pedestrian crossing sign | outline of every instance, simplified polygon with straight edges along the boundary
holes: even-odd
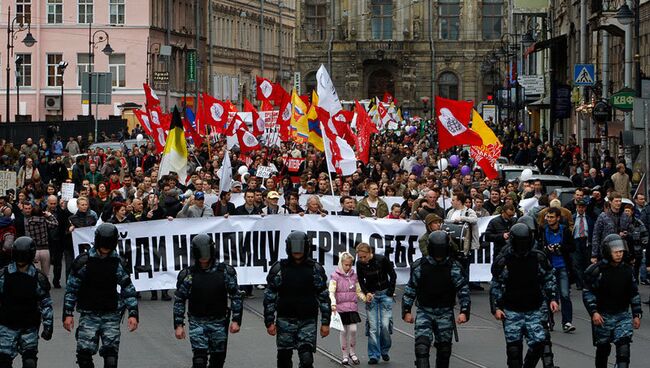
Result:
[[[591,86],[595,84],[595,68],[594,64],[574,64],[574,84],[577,86]]]

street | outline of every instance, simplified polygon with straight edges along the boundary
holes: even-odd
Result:
[[[160,367],[191,367],[191,352],[189,340],[178,341],[174,338],[172,326],[172,302],[149,301],[149,293],[143,291],[140,306],[140,326],[136,332],[129,334],[124,323],[119,359],[121,367],[139,368]],[[460,342],[453,345],[452,367],[505,367],[505,345],[500,322],[494,320],[489,311],[489,299],[487,291],[472,292],[472,314],[469,323],[458,327]],[[254,298],[246,299],[242,331],[230,336],[226,366],[233,367],[275,367],[275,339],[267,335],[261,316],[263,292],[256,289]],[[573,289],[572,294],[574,309],[574,324],[577,329],[572,335],[563,333],[559,324],[560,315],[556,313],[556,328],[552,335],[556,367],[592,367],[595,349],[592,345],[589,318],[583,306],[580,293]],[[39,350],[39,366],[44,367],[75,367],[75,346],[74,335],[64,330],[60,321],[63,289],[56,289],[52,292],[55,312],[55,326],[54,337],[50,342],[40,341]],[[403,322],[400,317],[400,303],[393,308],[394,324],[393,345],[391,351],[391,362],[379,364],[386,367],[413,367],[413,326]],[[315,356],[315,367],[339,367],[338,331],[332,330],[330,336],[324,339],[319,338],[319,348]],[[635,331],[632,347],[631,366],[640,366],[644,353],[650,349],[650,327],[644,319],[640,330]],[[357,353],[363,366],[367,365],[365,327],[365,311],[361,308],[362,323],[360,323],[357,341]],[[640,286],[642,300],[647,300],[650,292],[648,286]],[[101,367],[103,362],[97,355],[94,362]],[[610,357],[610,365],[614,366],[614,348]],[[432,349],[431,362],[435,363],[435,349]],[[21,368],[20,357],[13,364]],[[297,354],[294,354],[294,366],[297,366]],[[398,295],[401,299],[402,289],[398,287]],[[649,311],[644,304],[644,312]]]

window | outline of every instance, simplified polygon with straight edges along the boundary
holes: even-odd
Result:
[[[126,87],[125,72],[126,67],[125,58],[125,54],[113,54],[109,56],[109,70],[112,74],[112,87]]]
[[[450,99],[458,100],[459,91],[458,78],[454,73],[446,72],[441,74],[438,80],[438,86],[439,96]]]
[[[78,23],[84,24],[93,23],[93,0],[78,0]]]
[[[17,82],[20,87],[31,87],[32,83],[32,61],[31,54],[27,53],[16,53],[16,58],[21,58],[22,62],[18,70]]]
[[[483,0],[482,11],[482,22],[483,40],[491,40],[500,39],[502,32],[503,4],[503,0]]]
[[[377,39],[388,40],[392,39],[392,17],[393,7],[392,0],[371,0],[371,18],[372,38]]]
[[[125,21],[125,0],[110,0],[109,6],[110,18],[110,24],[115,25],[123,25]]]
[[[62,60],[62,54],[47,54],[47,86],[52,87],[61,86],[62,82],[62,77],[60,73],[59,75],[58,65]]]
[[[17,22],[25,24],[31,24],[31,0],[16,0],[16,6]]]
[[[324,1],[314,0],[307,0],[305,7],[305,28],[304,26],[305,36],[307,41],[321,41],[325,39],[325,37],[327,26],[327,6]]]
[[[61,24],[62,22],[63,4],[63,0],[47,0],[47,24]]]
[[[460,20],[460,4],[459,0],[440,0],[439,3],[440,33],[440,38],[444,40],[459,40]]]
[[[78,53],[77,56],[77,76],[78,78],[77,85],[81,87],[84,73],[93,71],[93,65],[90,61],[90,54],[86,53]]]

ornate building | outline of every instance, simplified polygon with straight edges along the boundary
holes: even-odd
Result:
[[[302,77],[302,94],[315,87],[315,73],[321,63],[327,66],[341,98],[345,100],[382,96],[385,91],[392,93],[407,110],[429,109],[432,96],[439,95],[451,98],[480,101],[495,90],[500,78],[492,73],[481,72],[481,66],[491,52],[503,44],[508,22],[508,0],[299,0],[296,18],[299,30],[296,36],[297,48],[297,65]]]

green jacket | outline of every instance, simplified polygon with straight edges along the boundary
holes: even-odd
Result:
[[[367,197],[363,198],[357,205],[356,209],[359,213],[359,215],[367,217],[373,217],[373,215],[370,207],[368,204]],[[388,207],[386,202],[379,198],[378,197],[378,202],[376,210],[376,218],[383,218],[388,216],[389,212]]]

